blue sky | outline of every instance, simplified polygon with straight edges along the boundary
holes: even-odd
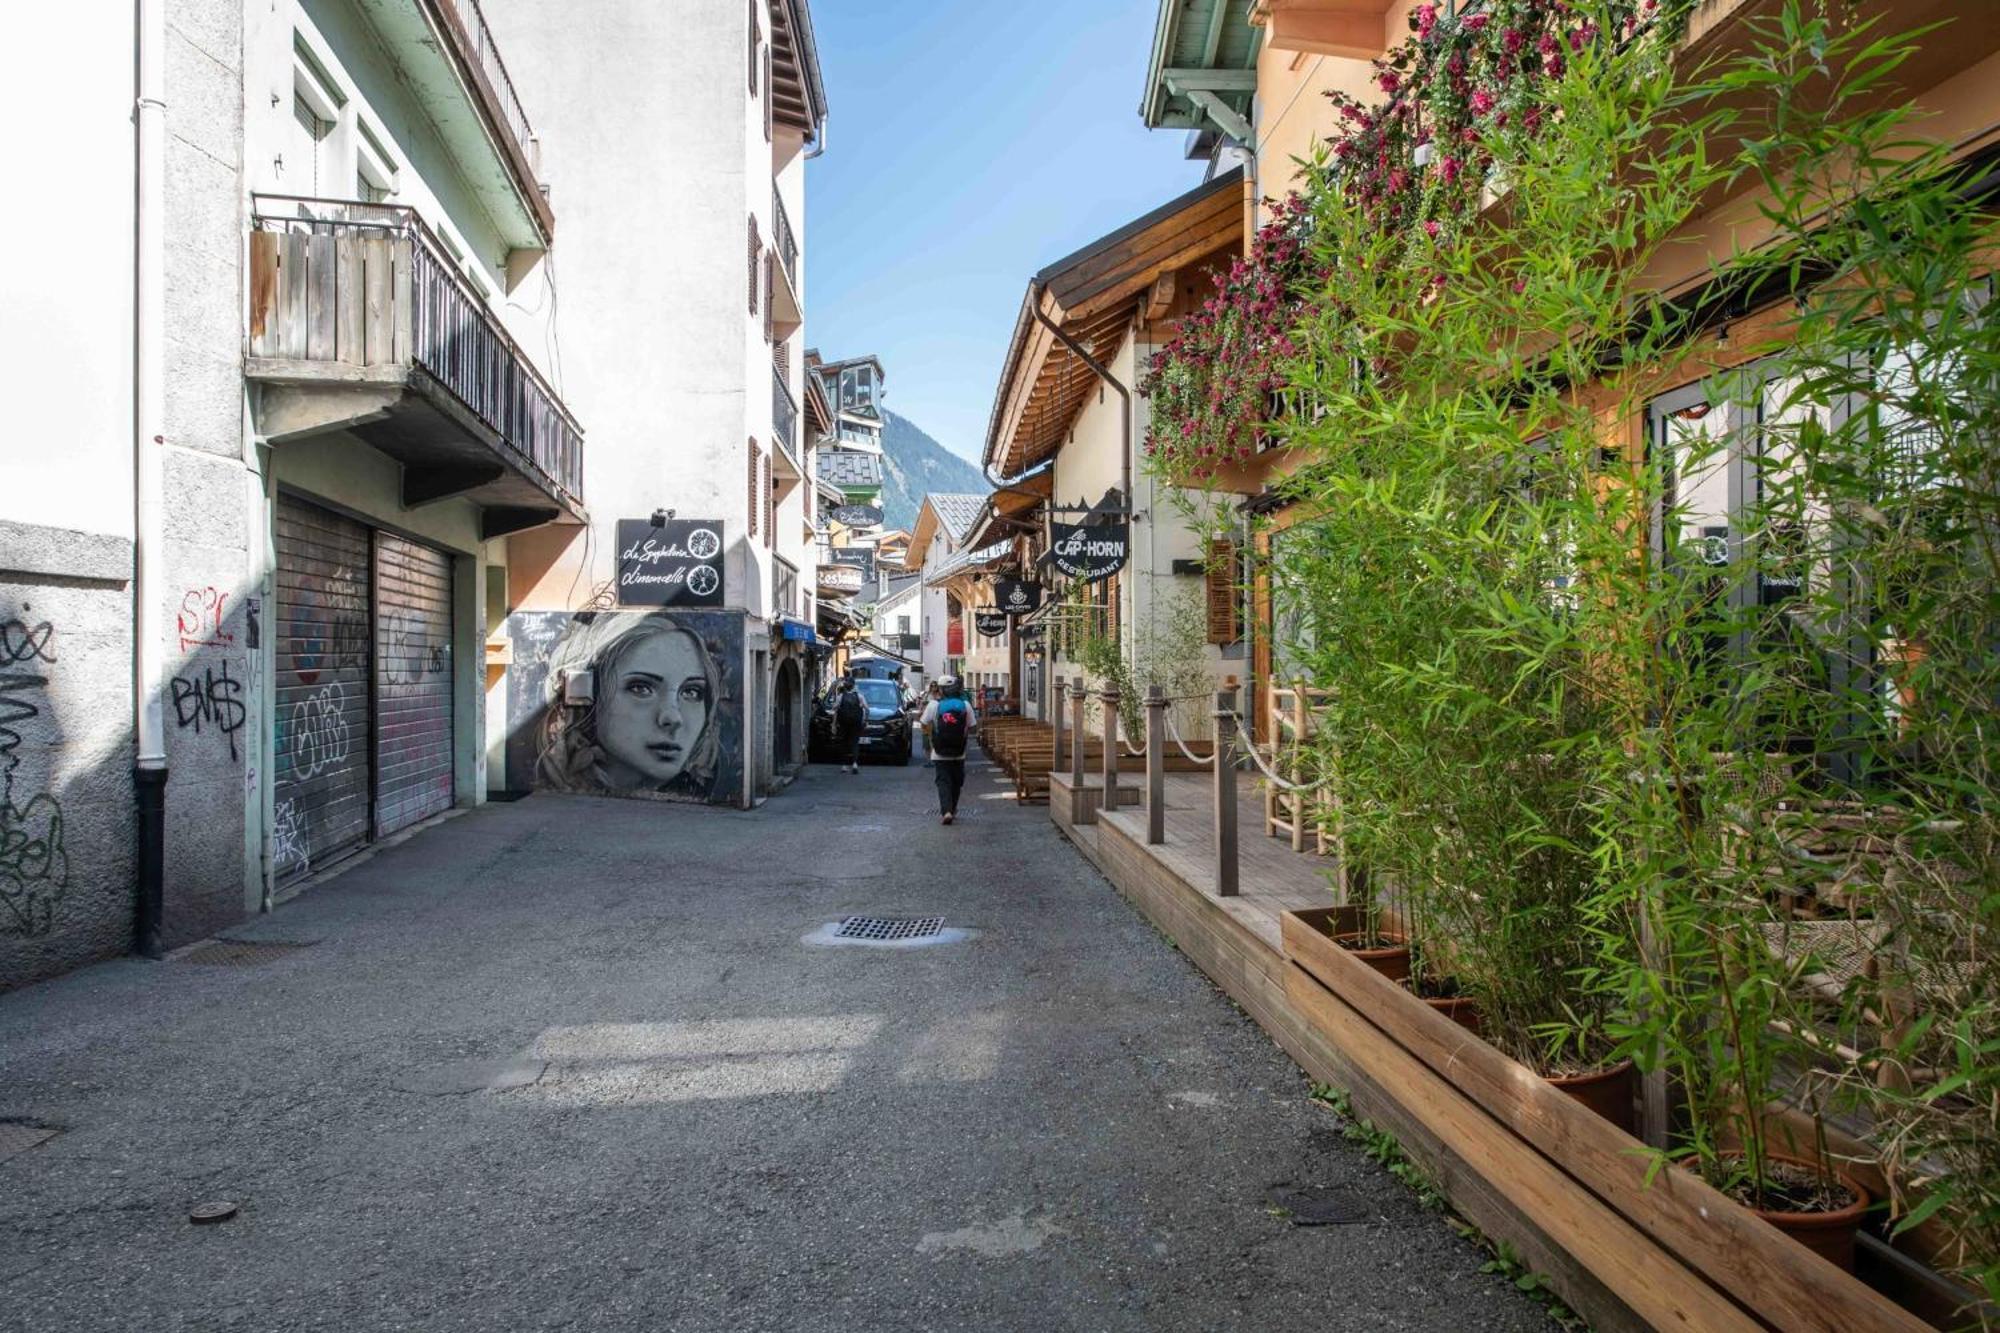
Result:
[[[1042,267],[1199,183],[1202,164],[1183,160],[1184,131],[1147,131],[1137,116],[1158,0],[1019,0],[998,6],[958,0],[814,0],[812,11],[831,112],[827,151],[808,167],[806,339],[830,360],[874,351],[885,362],[889,407],[912,419],[956,452],[977,459],[1006,344],[1029,276]]]

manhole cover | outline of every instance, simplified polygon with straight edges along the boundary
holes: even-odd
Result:
[[[838,938],[883,941],[919,939],[940,934],[944,928],[944,918],[940,916],[916,917],[892,917],[852,916],[843,918],[834,934]]]
[[[1371,1210],[1363,1198],[1348,1191],[1323,1187],[1279,1187],[1271,1192],[1271,1202],[1295,1226],[1339,1226],[1360,1224],[1371,1220]]]
[[[57,1128],[27,1119],[0,1119],[0,1162],[4,1162],[29,1150],[57,1136],[61,1131]]]
[[[255,942],[231,940],[216,940],[196,946],[180,956],[178,962],[203,966],[228,967],[250,967],[266,965],[280,960],[299,950],[310,946],[297,942]]]

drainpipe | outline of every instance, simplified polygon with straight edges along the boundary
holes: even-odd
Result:
[[[146,958],[164,957],[163,903],[164,801],[168,772],[161,699],[165,667],[160,612],[164,426],[163,386],[164,134],[164,0],[137,0],[137,94],[134,111],[136,134],[134,389],[135,568],[133,582],[135,658],[135,786],[139,819],[136,948]]]

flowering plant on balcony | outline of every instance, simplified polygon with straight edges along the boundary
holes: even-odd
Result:
[[[1411,37],[1374,63],[1379,103],[1332,93],[1338,127],[1307,174],[1308,188],[1287,198],[1253,240],[1250,254],[1216,279],[1216,292],[1152,358],[1144,388],[1152,400],[1152,422],[1146,446],[1156,469],[1171,481],[1204,481],[1247,459],[1284,429],[1269,420],[1293,377],[1300,322],[1309,315],[1340,313],[1333,285],[1342,256],[1313,255],[1314,213],[1322,207],[1359,207],[1394,246],[1395,261],[1424,267],[1506,183],[1491,176],[1495,160],[1505,160],[1507,136],[1538,136],[1550,117],[1549,90],[1578,52],[1608,36],[1627,41],[1646,26],[1671,27],[1683,21],[1691,0],[1492,0],[1455,13],[1441,3],[1421,3],[1410,13]]]
[[[1265,417],[1270,396],[1286,387],[1286,365],[1298,352],[1292,337],[1311,260],[1303,237],[1309,206],[1305,197],[1295,193],[1275,207],[1273,217],[1257,232],[1249,254],[1215,277],[1215,294],[1179,323],[1175,336],[1152,357],[1142,389],[1152,400],[1152,423],[1146,448],[1157,466],[1171,478],[1209,479],[1222,467],[1244,461],[1259,448],[1259,424]]]

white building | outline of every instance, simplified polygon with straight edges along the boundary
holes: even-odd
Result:
[[[972,493],[930,493],[924,497],[909,545],[909,567],[921,572],[923,580],[920,626],[922,663],[927,680],[950,674],[962,674],[966,649],[965,608],[961,599],[942,585],[940,574],[963,547],[966,537],[983,511],[984,497]]]
[[[693,625],[715,661],[715,715],[731,729],[709,798],[748,805],[802,762],[816,614],[815,493],[803,440],[806,160],[818,153],[826,110],[807,0],[682,4],[619,0],[582,7],[535,0],[485,0],[486,10],[509,57],[513,84],[533,106],[551,196],[562,206],[564,237],[559,284],[565,390],[591,425],[592,520],[586,531],[543,531],[512,543],[507,599],[515,654],[561,630],[561,617],[586,606],[620,604],[618,526],[664,511],[717,526],[724,551],[719,605],[733,623],[706,612]],[[513,700],[506,770],[510,787],[531,786],[537,769],[546,691]]]
[[[11,123],[48,127],[23,139],[24,166],[65,183],[66,208],[10,210],[5,360],[24,385],[25,440],[0,463],[0,842],[23,853],[0,862],[0,987],[132,947],[154,951],[211,934],[379,839],[484,797],[488,783],[487,622],[502,611],[509,534],[582,523],[583,434],[561,391],[552,243],[556,215],[539,177],[533,123],[477,6],[465,0],[142,0],[135,6],[39,5],[14,14],[0,86]]]

